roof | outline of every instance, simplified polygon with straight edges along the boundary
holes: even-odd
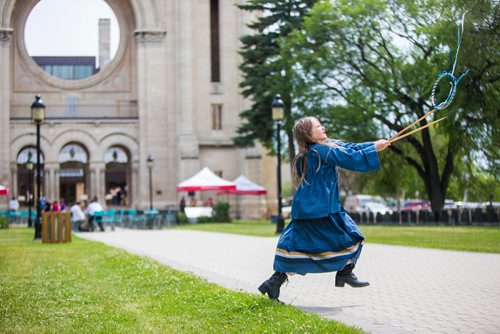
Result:
[[[177,191],[199,191],[222,190],[235,190],[237,185],[233,182],[224,179],[218,176],[211,171],[208,167],[204,167],[201,171],[189,178],[183,181],[177,185]]]

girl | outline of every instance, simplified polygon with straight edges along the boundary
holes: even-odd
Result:
[[[293,131],[299,151],[293,161],[292,180],[297,189],[292,204],[291,221],[284,230],[278,242],[274,262],[275,273],[257,288],[263,294],[267,294],[270,299],[278,300],[281,286],[287,278],[287,273],[296,273],[301,274],[337,271],[335,285],[340,288],[347,284],[353,287],[363,287],[370,284],[358,280],[353,271],[360,254],[364,237],[354,222],[340,204],[336,167],[363,172],[373,171],[380,168],[378,152],[387,148],[391,144],[386,140],[357,144],[345,143],[328,139],[325,129],[315,117],[303,117],[296,122]]]

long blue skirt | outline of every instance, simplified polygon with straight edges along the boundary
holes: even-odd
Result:
[[[274,270],[280,272],[304,274],[309,273],[318,273],[342,270],[349,262],[356,263],[361,253],[364,237],[350,216],[344,211],[332,214],[327,217],[308,220],[302,220],[292,219],[283,232],[278,242],[274,262]]]

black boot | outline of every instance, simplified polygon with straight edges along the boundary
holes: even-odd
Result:
[[[367,282],[359,281],[352,271],[353,271],[354,267],[354,264],[350,264],[346,265],[343,270],[337,272],[335,282],[335,286],[338,287],[344,287],[345,283],[355,288],[368,286],[370,284]]]
[[[277,300],[279,296],[280,292],[280,288],[283,283],[287,280],[287,276],[286,273],[280,272],[275,272],[272,276],[261,284],[258,288],[258,289],[262,294],[266,294],[267,293],[269,298],[273,300]]]

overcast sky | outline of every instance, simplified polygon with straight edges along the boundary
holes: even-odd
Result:
[[[115,14],[104,0],[42,0],[37,4],[29,15],[25,29],[25,39],[28,52],[30,56],[94,56],[98,59],[98,18],[109,18],[111,22],[111,59],[115,55],[119,41],[119,28]]]

